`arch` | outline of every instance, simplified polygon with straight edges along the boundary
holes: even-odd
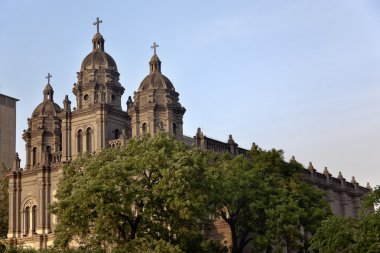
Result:
[[[22,215],[23,213],[23,231],[24,236],[27,236],[31,234],[36,234],[37,221],[38,213],[37,202],[32,198],[28,197],[23,203],[23,209]]]
[[[115,129],[114,134],[115,134],[115,138],[113,139],[119,139],[120,135],[119,129]]]
[[[32,150],[32,164],[34,167],[37,163],[37,149],[35,146]]]
[[[147,133],[147,123],[143,123],[142,126],[142,133],[145,134]]]
[[[92,149],[92,142],[91,129],[89,126],[86,130],[86,151],[90,153],[91,153]]]
[[[80,130],[78,130],[77,135],[77,152],[78,154],[82,153],[83,149],[83,132],[80,128]]]

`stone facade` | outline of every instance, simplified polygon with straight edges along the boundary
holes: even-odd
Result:
[[[166,131],[185,143],[201,149],[211,150],[215,152],[228,152],[235,155],[244,154],[247,150],[240,148],[230,135],[227,143],[206,137],[199,128],[194,137],[184,136],[183,131],[183,116],[186,110],[179,102],[179,94],[169,79],[162,74],[160,60],[156,53],[157,43],[153,45],[154,53],[149,63],[149,73],[143,80],[133,97],[129,96],[126,111],[122,110],[121,99],[125,89],[119,81],[119,75],[116,63],[112,57],[105,52],[105,41],[98,28],[92,40],[92,50],[84,59],[72,90],[76,98],[76,105],[73,109],[67,95],[64,100],[62,107],[54,102],[54,91],[48,74],[48,82],[43,91],[43,98],[28,120],[28,126],[23,135],[26,145],[26,168],[20,168],[20,159],[16,156],[13,167],[9,174],[9,225],[8,238],[16,244],[23,244],[38,248],[44,248],[50,245],[54,239],[55,219],[48,211],[48,207],[53,201],[63,166],[84,153],[92,154],[106,147],[115,147],[126,145],[128,139],[146,134],[153,135],[159,131]],[[321,174],[310,168],[305,170],[304,177],[306,181],[326,191],[334,213],[349,216],[356,216],[360,203],[360,199],[367,190],[356,183],[348,183],[343,178],[334,178],[329,174]],[[214,237],[222,239],[227,236],[224,224],[218,219],[215,223]],[[95,24],[100,25],[98,18]]]
[[[14,156],[16,149],[16,102],[19,100],[2,94],[0,94],[0,166],[4,166],[7,168],[11,168],[12,166]]]

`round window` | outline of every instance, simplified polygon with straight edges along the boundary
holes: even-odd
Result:
[[[89,98],[89,95],[87,94],[84,95],[84,99],[86,102]]]

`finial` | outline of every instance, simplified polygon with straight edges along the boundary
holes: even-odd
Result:
[[[309,162],[308,169],[310,171],[314,171],[314,168],[312,162]]]
[[[20,161],[19,156],[17,152],[15,153],[15,157],[13,169],[14,171],[18,171],[20,169],[20,165],[21,159]]]
[[[96,20],[97,21],[92,24],[97,26],[97,33],[99,33],[99,24],[102,23],[102,20],[99,19],[99,17],[97,17]]]
[[[366,188],[371,191],[372,189],[369,182],[367,182]]]
[[[48,80],[48,84],[50,84],[50,80],[52,77],[52,76],[49,72],[48,74],[45,78]]]
[[[340,170],[339,172],[338,179],[342,180],[343,179],[344,179],[342,174]]]
[[[353,175],[351,182],[352,184],[356,184],[357,183],[355,177]]]
[[[325,167],[323,173],[326,177],[327,176],[330,174],[327,168],[328,167]]]
[[[153,42],[153,46],[152,44],[151,49],[155,50],[154,51],[154,55],[156,55],[156,48],[160,46],[155,42]]]
[[[64,109],[67,111],[71,111],[71,102],[68,97],[68,95],[65,95],[65,98],[63,102],[64,105]]]

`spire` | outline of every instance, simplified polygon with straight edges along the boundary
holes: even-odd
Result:
[[[43,91],[44,99],[45,100],[49,100],[53,101],[53,97],[54,91],[51,85],[50,84],[50,80],[52,76],[49,72],[48,74],[45,78],[49,81],[48,82]]]
[[[154,50],[154,53],[149,63],[150,65],[150,73],[155,72],[161,73],[161,62],[159,58],[156,53],[156,48],[160,46],[155,42],[152,43],[154,44],[150,48]]]
[[[104,41],[103,37],[99,32],[99,26],[103,21],[98,18],[100,17],[97,17],[96,20],[97,21],[92,24],[97,26],[97,32],[94,36],[92,40],[93,44],[93,50],[99,50],[104,51]]]

